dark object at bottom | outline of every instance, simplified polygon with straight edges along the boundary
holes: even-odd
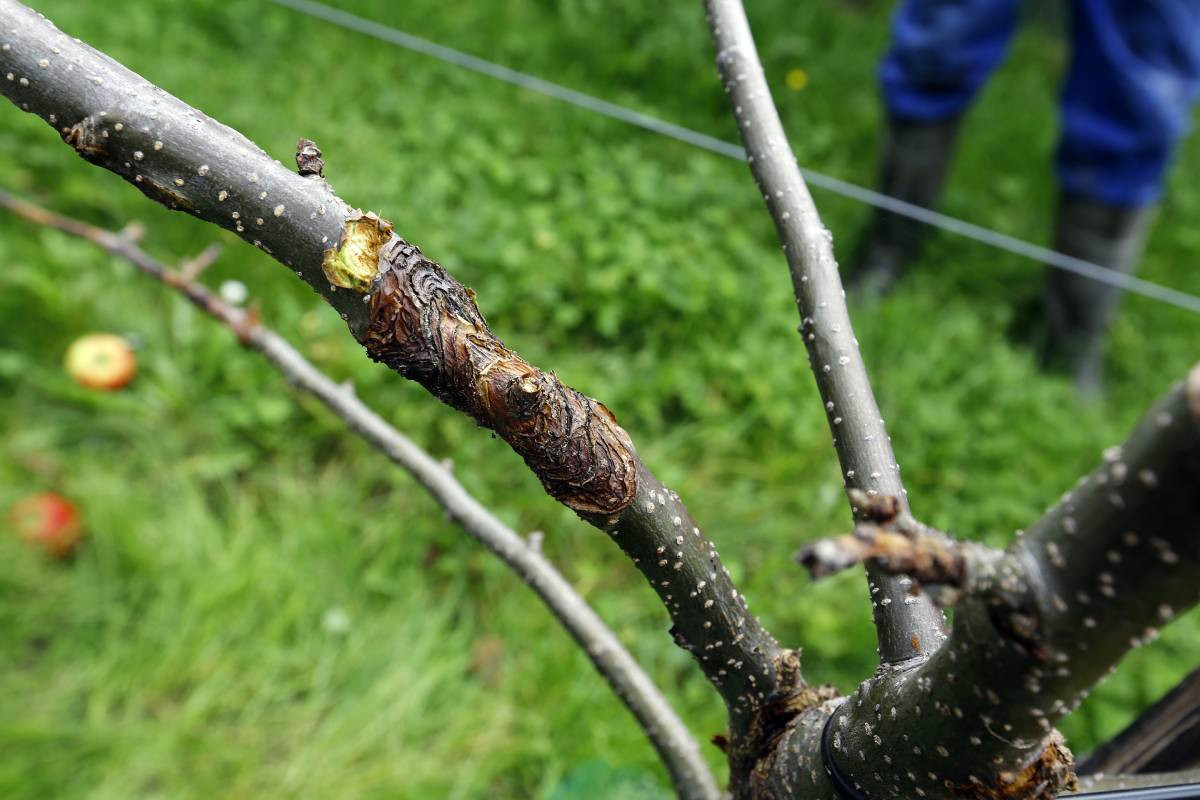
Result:
[[[1200,768],[1200,668],[1196,668],[1164,696],[1143,712],[1128,727],[1097,749],[1077,767],[1081,775],[1128,773],[1160,773]]]

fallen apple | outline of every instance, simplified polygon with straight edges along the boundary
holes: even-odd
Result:
[[[70,501],[60,495],[48,491],[27,495],[12,506],[6,517],[9,526],[20,538],[54,558],[63,559],[73,555],[83,537],[83,526],[78,510]]]
[[[66,369],[73,379],[82,385],[93,389],[116,390],[125,386],[133,379],[137,366],[134,352],[126,340],[114,334],[97,333],[83,336],[73,342],[66,353],[65,361]]]

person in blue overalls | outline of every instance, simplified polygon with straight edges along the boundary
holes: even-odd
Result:
[[[1135,269],[1175,146],[1187,130],[1200,83],[1200,0],[1070,0],[1072,55],[1061,97],[1061,136],[1055,159],[1060,188],[1054,245],[1061,252],[1127,273]],[[887,113],[881,181],[883,192],[924,207],[935,204],[947,174],[961,117],[1004,55],[1017,23],[1021,0],[902,0],[892,20],[892,43],[878,70]],[[1049,270],[1046,281],[1047,361],[1068,370],[1083,393],[1094,396],[1101,388],[1104,338],[1121,292],[1113,287],[1060,270]],[[886,292],[918,249],[923,226],[896,215],[877,211],[853,265],[852,289],[865,294]]]

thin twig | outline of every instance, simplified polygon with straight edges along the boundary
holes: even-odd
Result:
[[[179,276],[185,281],[189,283],[196,281],[206,269],[212,265],[219,257],[222,251],[220,244],[213,242],[194,256],[182,261],[178,270]]]
[[[802,324],[800,329],[826,412],[847,487],[860,489],[869,495],[882,494],[905,498],[898,466],[853,333],[829,233],[823,225],[793,155],[772,98],[740,0],[705,0],[718,69],[733,107],[752,172],[774,220],[789,265]],[[883,663],[898,662],[935,651],[944,637],[944,619],[925,596],[911,597],[898,578],[885,574],[871,561],[866,565],[872,586],[873,613]]]
[[[803,547],[796,555],[796,560],[806,567],[814,581],[862,562],[874,562],[876,568],[889,575],[905,576],[915,581],[914,588],[924,589],[937,606],[946,607],[954,605],[963,594],[982,596],[1003,595],[1004,577],[1007,568],[1004,552],[973,542],[959,541],[945,533],[921,523],[903,510],[898,498],[888,495],[869,496],[857,489],[851,489],[851,502],[867,516],[868,520],[857,524],[853,534],[819,540]]]
[[[81,237],[129,261],[146,274],[179,291],[196,306],[234,331],[243,343],[265,355],[292,384],[318,398],[336,415],[380,452],[410,473],[465,531],[501,558],[542,600],[590,658],[594,665],[636,718],[664,762],[680,797],[710,800],[720,794],[695,741],[657,687],[603,621],[538,550],[491,514],[436,460],[360,401],[351,388],[334,382],[304,358],[289,343],[241,309],[228,304],[211,291],[160,263],[122,233],[114,233],[49,211],[0,191],[0,205],[28,221]]]

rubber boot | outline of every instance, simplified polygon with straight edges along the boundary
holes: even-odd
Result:
[[[879,187],[881,192],[897,199],[928,208],[937,203],[948,174],[962,117],[957,116],[942,121],[918,122],[889,118],[885,131]],[[866,233],[852,259],[849,284],[851,293],[863,297],[880,296],[886,293],[900,276],[905,266],[918,252],[928,232],[928,225],[904,216],[877,208]]]
[[[1071,375],[1082,397],[1096,400],[1103,392],[1103,359],[1106,333],[1123,291],[1117,287],[1059,269],[1050,269],[1045,283],[1045,309],[1048,326],[1048,336],[1045,358],[1047,365],[1063,369]],[[1141,257],[1154,208],[1118,208],[1079,196],[1063,195],[1059,201],[1054,246],[1059,252],[1128,274],[1134,271]]]

